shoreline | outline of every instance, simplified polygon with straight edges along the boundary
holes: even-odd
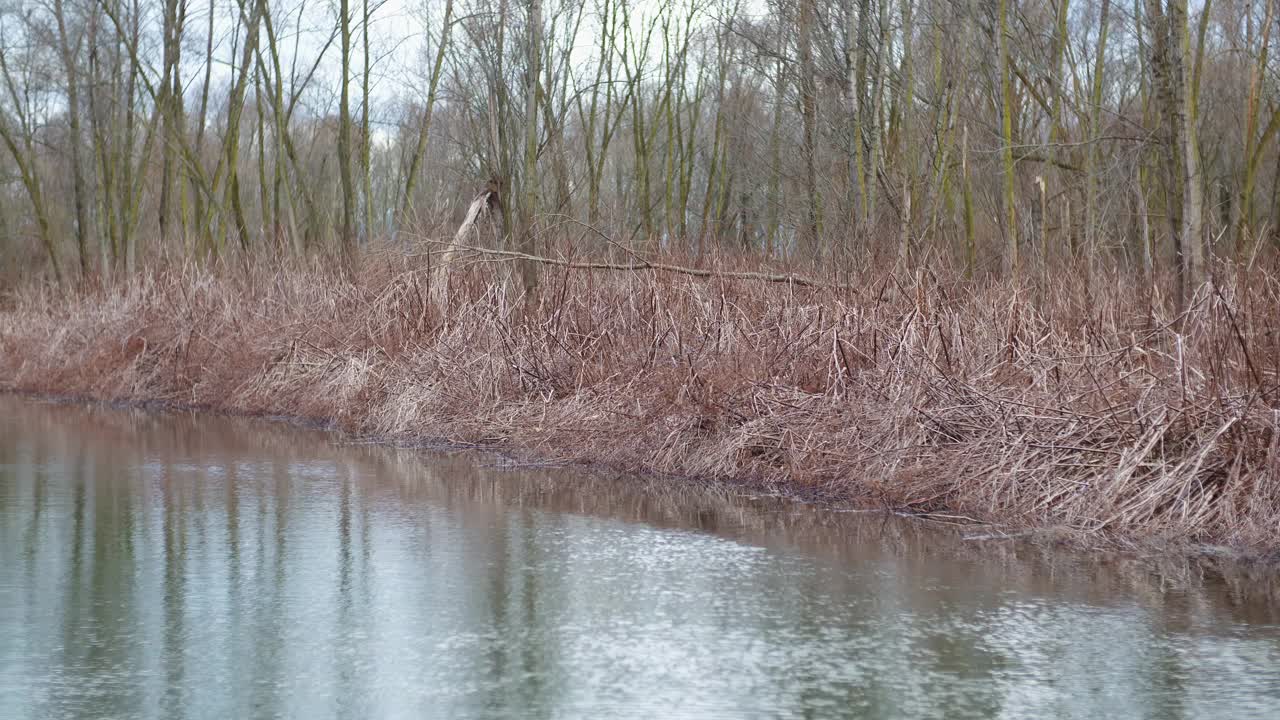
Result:
[[[335,425],[332,420],[267,413],[252,413],[206,405],[195,405],[148,399],[110,399],[8,388],[0,384],[0,394],[34,402],[83,407],[101,407],[111,411],[133,410],[159,415],[170,413],[212,416],[264,422],[306,432],[320,432],[370,445],[419,452],[465,453],[474,456],[496,456],[519,468],[553,469],[566,468],[594,475],[619,474],[697,490],[725,492],[730,502],[762,498],[795,504],[813,511],[841,515],[855,512],[860,518],[885,517],[916,523],[926,532],[955,535],[955,539],[980,546],[987,543],[1014,543],[1032,546],[1039,552],[1068,552],[1079,557],[1127,557],[1143,563],[1206,563],[1215,571],[1226,575],[1249,570],[1280,573],[1280,549],[1267,551],[1240,549],[1201,543],[1176,543],[1108,537],[1093,537],[1056,528],[1034,528],[1005,532],[1002,525],[974,520],[966,523],[952,522],[944,512],[938,517],[891,507],[871,507],[838,498],[808,498],[784,491],[759,494],[759,486],[657,473],[650,470],[621,468],[585,460],[547,461],[504,446],[451,442],[442,438],[406,438],[352,434]],[[973,534],[964,533],[963,528],[973,529]]]
[[[0,390],[64,401],[254,417],[340,432],[361,440],[423,448],[480,450],[539,464],[559,464],[755,492],[825,507],[879,511],[973,526],[974,542],[1015,540],[1128,552],[1223,558],[1246,563],[1280,564],[1280,487],[1272,468],[1276,455],[1266,404],[1241,400],[1229,415],[1204,412],[1204,386],[1168,387],[1171,368],[1150,362],[1167,338],[1153,331],[1144,347],[1113,347],[1110,358],[1135,364],[1135,370],[1083,363],[1065,389],[1094,395],[1049,407],[1040,387],[1092,342],[1087,335],[1053,337],[1057,354],[1003,358],[990,351],[1015,352],[1022,337],[1009,342],[1009,323],[1036,311],[1039,329],[1061,327],[1080,298],[1062,297],[1057,308],[1033,307],[1028,289],[935,284],[877,301],[873,318],[861,297],[836,293],[709,282],[570,274],[534,308],[512,306],[487,277],[474,272],[445,277],[375,262],[350,283],[313,270],[233,277],[198,271],[159,273],[67,298],[20,290],[0,313]],[[1223,346],[1207,331],[1200,339],[1183,334],[1183,363],[1223,364]],[[1132,417],[1115,409],[1134,396]],[[1218,377],[1244,383],[1246,371]],[[1131,299],[1116,289],[1116,307]]]
[[[582,459],[553,459],[523,451],[516,447],[497,444],[471,443],[431,435],[407,437],[350,432],[339,426],[331,418],[299,416],[263,411],[250,412],[207,404],[188,404],[158,399],[104,398],[6,387],[0,381],[0,394],[49,404],[88,407],[100,407],[110,410],[133,410],[157,414],[173,413],[214,416],[266,422],[300,430],[333,434],[362,444],[424,452],[465,453],[496,456],[516,467],[543,468],[573,468],[595,473],[614,473],[692,488],[726,491],[732,495],[750,493],[754,497],[767,497],[818,509],[885,514],[900,518],[927,522],[935,519],[928,514],[904,512],[901,508],[860,506],[837,497],[824,497],[793,492],[774,492],[750,482],[734,482],[666,473],[640,467],[625,467]],[[998,528],[999,524],[975,521],[963,525],[977,528]]]

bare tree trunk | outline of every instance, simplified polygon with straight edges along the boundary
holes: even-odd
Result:
[[[227,170],[227,180],[226,191],[232,210],[236,233],[241,247],[247,251],[250,246],[250,237],[244,213],[239,180],[240,139],[241,121],[247,87],[256,48],[263,0],[254,0],[253,8],[247,12],[243,0],[239,0],[241,16],[245,25],[246,36],[235,81],[232,88],[229,103],[227,136],[224,142],[225,159]]]
[[[866,66],[868,35],[870,20],[870,0],[858,0],[857,20],[855,25],[853,6],[853,0],[846,0],[847,15],[846,22],[846,51],[851,56],[846,59],[849,74],[848,89],[850,106],[849,145],[850,180],[848,197],[850,228],[855,229],[861,224],[862,212],[867,200],[866,193],[865,161],[863,143],[863,128],[866,110]]]
[[[1262,81],[1267,69],[1269,46],[1274,17],[1275,0],[1267,0],[1259,54],[1251,72],[1246,111],[1244,144],[1244,170],[1242,174],[1237,221],[1234,231],[1237,259],[1244,258],[1250,244],[1252,230],[1253,206],[1257,173],[1263,156],[1280,120],[1280,107],[1276,112],[1260,140],[1254,141],[1259,121],[1259,108],[1261,103]]]
[[[264,248],[269,247],[276,252],[281,251],[279,233],[275,231],[279,224],[272,217],[272,206],[269,194],[269,186],[267,170],[266,120],[265,116],[267,104],[263,87],[263,67],[261,62],[255,64],[254,75],[254,96],[257,144],[257,158],[260,224],[260,239]]]
[[[370,13],[368,0],[362,0],[362,51],[363,59],[361,127],[361,169],[363,212],[363,220],[362,236],[366,243],[370,241],[373,225],[373,208],[371,164],[370,89],[370,54],[369,35]]]
[[[816,169],[817,137],[817,96],[816,71],[812,48],[815,18],[815,0],[800,0],[798,24],[798,47],[800,71],[800,94],[803,138],[801,151],[804,163],[804,181],[806,197],[806,213],[800,236],[801,246],[811,258],[818,254],[821,201],[818,186]]]
[[[118,252],[116,223],[116,216],[112,208],[111,199],[114,195],[114,170],[112,143],[108,136],[106,111],[99,99],[99,88],[110,84],[99,71],[101,67],[100,16],[96,12],[90,16],[89,37],[89,83],[87,95],[91,134],[98,173],[98,187],[95,203],[99,205],[99,230],[100,264],[104,272],[114,268]]]
[[[770,170],[768,189],[768,228],[766,238],[766,255],[772,255],[776,250],[782,212],[782,178],[781,131],[784,114],[786,91],[786,63],[779,53],[774,87],[773,116],[770,130],[769,147]]]
[[[165,0],[163,23],[162,62],[163,73],[160,88],[159,103],[163,109],[162,167],[157,215],[161,243],[167,246],[174,218],[173,205],[175,164],[174,153],[185,130],[180,64],[181,60],[181,44],[186,13],[186,0]]]
[[[883,160],[884,108],[884,90],[889,63],[888,57],[891,53],[891,28],[888,17],[889,0],[878,0],[878,16],[879,42],[874,65],[875,76],[873,81],[870,144],[868,155],[867,177],[865,183],[867,197],[864,206],[864,220],[870,223],[875,221],[879,173]]]
[[[552,172],[555,183],[555,194],[553,200],[544,206],[554,213],[572,214],[571,173],[565,147],[566,121],[569,106],[567,85],[569,78],[573,52],[583,13],[579,11],[566,22],[567,30],[564,41],[564,49],[560,52],[558,64],[553,58],[554,44],[557,37],[556,17],[553,16],[548,36],[552,44],[550,48],[544,47],[542,54],[543,83],[540,99],[552,162]]]
[[[291,238],[295,251],[302,252],[320,236],[319,226],[320,218],[316,202],[307,182],[296,180],[306,176],[289,131],[290,119],[294,106],[301,93],[301,88],[293,89],[291,93],[292,97],[286,102],[283,84],[283,73],[278,44],[271,13],[265,10],[262,19],[268,42],[268,50],[271,62],[271,75],[275,80],[272,104],[275,136],[277,148],[277,185],[284,174],[281,164],[285,161],[278,156],[283,153],[295,177],[294,185],[302,199],[306,216],[307,229],[303,238],[299,236],[292,192],[288,194],[288,200],[285,204],[290,228]],[[265,64],[260,54],[258,60],[260,65]]]
[[[137,63],[131,62],[124,76],[124,88],[123,99],[118,101],[123,110],[123,127],[118,151],[121,171],[121,181],[118,187],[118,205],[121,247],[121,253],[126,274],[133,271],[138,253],[138,236],[134,230],[133,197],[135,190],[135,168],[133,162],[136,137],[136,84],[140,69]],[[129,35],[121,39],[131,48],[136,48],[141,35],[137,0],[131,0],[128,17]],[[121,28],[117,27],[117,34],[122,35]]]
[[[419,169],[427,147],[430,128],[440,79],[454,21],[453,16],[453,0],[445,0],[444,15],[429,82],[427,100],[420,123],[416,142],[405,179],[404,195],[400,213],[407,216],[412,210]]]
[[[637,196],[636,205],[646,244],[651,242],[656,238],[653,220],[650,180],[650,152],[649,133],[644,104],[643,81],[644,67],[649,51],[650,39],[655,26],[651,23],[647,30],[644,41],[637,46],[631,35],[630,17],[623,16],[623,33],[627,35],[626,50],[634,51],[634,56],[624,50],[622,55],[628,93],[631,100],[632,120],[632,132]],[[704,207],[704,220],[706,212]]]
[[[521,252],[531,255],[537,255],[535,227],[537,207],[539,199],[537,169],[539,130],[538,121],[542,28],[542,0],[529,0],[528,31],[528,54],[526,68],[527,85],[526,90],[524,153],[522,173],[523,197],[520,210],[519,247]],[[536,264],[526,260],[520,263],[520,272],[525,294],[535,292],[538,280]]]
[[[351,43],[349,0],[339,0],[341,50],[341,63],[339,124],[337,148],[342,198],[342,222],[340,244],[348,263],[353,256],[354,246],[355,199],[351,166],[351,124],[350,99]]]
[[[1159,109],[1157,122],[1159,126],[1161,173],[1164,189],[1165,213],[1171,238],[1174,240],[1178,275],[1178,298],[1185,299],[1190,282],[1187,276],[1187,252],[1183,230],[1184,184],[1183,162],[1185,158],[1179,137],[1183,129],[1180,94],[1182,86],[1181,73],[1181,55],[1172,44],[1176,41],[1170,18],[1165,12],[1160,0],[1145,0],[1147,21],[1150,27],[1150,47],[1153,84]]]
[[[1101,127],[1101,107],[1103,100],[1106,42],[1107,44],[1110,0],[1101,0],[1099,31],[1095,57],[1094,75],[1089,108],[1089,126],[1090,138],[1085,150],[1086,179],[1085,200],[1086,264],[1091,274],[1098,255],[1098,220],[1096,216],[1098,166],[1101,161],[1100,143]]]
[[[204,63],[205,69],[199,105],[197,134],[195,148],[195,154],[197,161],[203,162],[203,144],[207,129],[207,115],[209,106],[212,72],[214,61],[214,20],[217,15],[215,8],[216,0],[209,0],[207,33]],[[202,193],[195,192],[195,216],[200,224],[199,232],[208,252],[216,252],[217,245],[214,240],[205,208],[206,199]]]
[[[915,172],[916,154],[911,128],[915,120],[913,105],[913,73],[912,50],[913,33],[912,14],[912,0],[901,0],[901,9],[903,28],[903,49],[900,112],[902,120],[900,161],[903,167],[902,180],[902,202],[900,223],[898,260],[905,265],[909,263],[911,248],[912,206],[912,197]]]
[[[1015,188],[1012,123],[1013,95],[1010,73],[1008,18],[1008,7],[1011,0],[999,0],[998,21],[998,41],[999,69],[1002,92],[1001,114],[1002,134],[1003,197],[1005,217],[1005,230],[1007,249],[1005,256],[1006,269],[1015,276],[1020,270],[1019,243],[1015,199]]]
[[[1180,35],[1182,95],[1183,106],[1181,116],[1185,158],[1183,187],[1185,212],[1182,226],[1186,283],[1184,287],[1184,302],[1188,301],[1202,280],[1204,273],[1203,199],[1198,140],[1198,88],[1192,80],[1193,73],[1187,0],[1172,0],[1170,17]]]
[[[504,196],[510,187],[514,163],[512,148],[513,143],[508,141],[508,117],[512,103],[505,80],[506,30],[510,17],[510,0],[499,0],[498,24],[496,31],[493,68],[487,78],[489,85],[487,104],[489,132],[487,161],[491,181],[495,182]],[[511,216],[512,206],[517,203],[501,202],[501,220],[504,242],[508,242],[507,231],[514,226]]]
[[[583,93],[576,93],[575,98],[580,123],[584,129],[583,145],[587,175],[588,195],[588,224],[596,226],[599,220],[600,188],[609,141],[613,101],[613,61],[616,39],[617,4],[609,0],[603,0],[597,62],[593,82],[590,87],[589,104],[584,107]],[[600,117],[600,92],[602,84],[605,92],[603,128]],[[597,147],[597,135],[602,136]]]
[[[974,232],[972,194],[969,172],[968,153],[968,129],[965,124],[962,133],[961,168],[962,195],[963,199],[963,221],[965,240],[965,274],[968,279],[973,277],[976,264],[976,244]]]
[[[1135,179],[1135,186],[1139,226],[1139,235],[1141,264],[1144,277],[1150,279],[1153,273],[1153,256],[1151,246],[1150,232],[1143,167],[1139,164]]]
[[[1063,86],[1063,58],[1069,44],[1068,23],[1070,0],[1057,0],[1057,8],[1050,74],[1051,89],[1053,93],[1050,119],[1048,157],[1049,165],[1056,165],[1059,144],[1065,132],[1062,108],[1066,90]],[[1059,179],[1057,192],[1065,194],[1068,185],[1065,171],[1058,167],[1056,174]],[[1050,250],[1047,246],[1042,249],[1042,263],[1048,266]],[[1060,240],[1066,237],[1066,228],[1059,228]],[[1047,226],[1047,216],[1041,221]]]
[[[713,240],[717,240],[720,232],[720,202],[725,170],[723,160],[723,140],[725,133],[725,91],[729,66],[726,61],[727,45],[725,33],[717,33],[717,47],[715,72],[717,77],[715,111],[705,193],[701,217],[701,228],[698,241],[698,252],[702,251],[706,239],[709,234]]]
[[[88,246],[89,224],[86,202],[86,191],[81,151],[80,105],[78,87],[78,63],[80,40],[79,36],[73,44],[68,35],[62,0],[55,0],[54,6],[58,35],[58,43],[66,81],[70,157],[73,185],[73,200],[75,209],[76,235],[80,273],[83,279],[89,272],[89,250]]]

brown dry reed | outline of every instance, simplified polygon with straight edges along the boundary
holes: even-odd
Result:
[[[1037,530],[1112,543],[1213,544],[1266,553],[1280,547],[1280,418],[1276,396],[1280,365],[1280,277],[1271,270],[1224,268],[1181,309],[1155,285],[1129,274],[1027,272],[1021,281],[965,280],[956,272],[850,270],[825,288],[648,271],[591,271],[548,266],[536,293],[525,298],[510,289],[502,260],[475,258],[442,271],[423,256],[380,251],[361,258],[359,270],[341,273],[313,264],[246,271],[179,265],[71,293],[33,284],[0,300],[0,386],[9,390],[201,406],[228,412],[320,418],[359,436],[494,446],[529,457],[715,481],[814,500],[846,502],[1003,526],[1000,531]],[[729,268],[733,259],[702,260],[700,268]]]

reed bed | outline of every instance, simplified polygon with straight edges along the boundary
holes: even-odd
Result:
[[[1181,311],[1153,285],[1130,275],[1027,272],[1022,282],[964,280],[958,273],[861,270],[821,279],[817,287],[719,276],[733,260],[703,260],[708,275],[547,267],[537,293],[524,300],[510,289],[502,259],[475,257],[442,270],[425,257],[383,252],[364,256],[358,270],[340,274],[316,264],[267,271],[174,266],[69,294],[33,284],[0,300],[0,388],[110,400],[167,402],[232,412],[319,418],[360,436],[494,446],[529,457],[713,481],[801,498],[890,508],[959,523],[978,522],[1108,543],[1213,544],[1266,554],[1280,549],[1279,276],[1269,269],[1223,269]]]

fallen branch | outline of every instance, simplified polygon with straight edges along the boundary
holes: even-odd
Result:
[[[579,270],[638,271],[646,270],[672,273],[711,279],[751,280],[763,282],[787,284],[806,288],[846,290],[857,293],[856,289],[850,286],[823,283],[803,276],[788,274],[776,274],[752,271],[731,271],[695,268],[647,261],[640,257],[636,263],[577,262],[514,251],[484,248],[447,241],[424,239],[427,243],[444,246],[450,254],[457,250],[465,250],[509,260],[522,260]]]

